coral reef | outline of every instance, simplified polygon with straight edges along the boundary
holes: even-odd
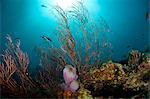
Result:
[[[84,75],[86,76],[82,78],[83,82],[82,82],[86,88],[92,91],[93,92],[92,94],[96,96],[102,94],[100,95],[104,95],[104,91],[110,92],[113,88],[115,90],[117,87],[117,90],[121,90],[126,96],[123,96],[123,94],[120,94],[120,97],[127,97],[127,94],[129,98],[130,97],[137,94],[141,92],[147,92],[149,87],[150,81],[150,64],[149,62],[150,58],[148,58],[149,54],[145,60],[140,61],[139,58],[141,59],[145,56],[140,56],[136,57],[134,56],[141,54],[141,53],[136,50],[132,50],[131,52],[134,57],[130,58],[129,56],[129,62],[128,60],[127,64],[130,69],[126,70],[123,65],[116,63],[114,63],[111,61],[104,63],[98,68],[92,67],[94,68],[89,71],[87,71],[87,75]],[[136,64],[136,66],[134,69],[129,67],[133,66],[133,64]],[[113,97],[117,97],[119,96],[114,94],[117,94],[112,92],[111,95],[116,95]],[[143,55],[145,54],[143,53],[142,53]],[[133,53],[134,52],[136,53]],[[129,55],[130,57],[130,54]]]
[[[147,54],[141,53],[136,50],[132,50],[129,54],[129,58],[127,62],[123,65],[118,63],[114,63],[113,61],[109,61],[105,63],[94,66],[94,65],[89,68],[84,69],[84,72],[80,72],[79,74],[79,78],[78,79],[80,87],[75,93],[69,90],[65,91],[61,85],[64,83],[63,77],[61,77],[63,69],[62,67],[56,67],[65,63],[58,62],[57,57],[55,67],[53,67],[49,59],[50,58],[49,53],[47,54],[43,54],[42,58],[44,62],[43,63],[42,67],[37,75],[36,79],[34,79],[30,75],[29,71],[28,70],[29,62],[29,58],[27,54],[23,52],[20,48],[20,41],[18,41],[15,46],[10,36],[8,34],[7,39],[7,48],[2,55],[2,58],[0,66],[0,82],[2,94],[2,97],[45,97],[70,98],[74,98],[76,97],[80,99],[85,98],[92,99],[95,97],[101,97],[101,98],[105,97],[109,98],[115,97],[113,98],[122,97],[132,97],[136,98],[145,97],[149,98],[150,74],[150,59],[149,54]],[[129,68],[135,65],[136,65],[134,68]],[[140,56],[138,55],[141,54]],[[139,57],[134,57],[137,56]]]
[[[37,70],[35,70],[35,77],[31,76],[31,72],[29,72],[29,58],[28,54],[23,52],[20,47],[20,43],[19,39],[15,44],[11,38],[8,34],[6,38],[7,39],[6,48],[1,56],[0,69],[0,80],[1,92],[2,98],[14,98],[18,97],[39,98],[68,98],[90,99],[98,97],[103,98],[128,98],[132,97],[135,98],[139,98],[143,97],[146,98],[150,98],[150,53],[146,54],[135,50],[130,51],[128,59],[125,64],[122,64],[111,61],[108,60],[111,56],[108,56],[109,58],[106,58],[108,62],[102,63],[101,55],[107,56],[104,52],[102,54],[102,49],[108,50],[109,55],[111,54],[111,45],[105,38],[104,40],[104,35],[102,35],[102,42],[100,42],[99,34],[104,34],[110,29],[108,27],[104,19],[100,17],[101,21],[98,24],[92,21],[89,15],[87,10],[82,2],[78,2],[78,6],[74,5],[71,10],[66,12],[58,6],[54,7],[58,17],[58,26],[56,31],[59,40],[60,46],[59,48],[49,46],[45,48],[39,46],[36,50],[39,56],[40,61]],[[73,68],[70,69],[71,73],[66,74],[65,68],[70,64]],[[73,33],[70,22],[72,20],[76,22],[72,24],[78,29]],[[74,91],[70,90],[66,90],[63,86],[64,83],[68,84]],[[82,34],[83,37],[81,41],[76,39],[74,35],[78,36],[78,34]],[[65,71],[63,76],[63,70]]]

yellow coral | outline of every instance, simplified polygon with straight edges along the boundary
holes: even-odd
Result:
[[[81,87],[78,91],[78,99],[93,99],[92,95],[90,94],[91,92],[83,87],[82,85]]]

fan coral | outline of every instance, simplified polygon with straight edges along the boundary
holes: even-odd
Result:
[[[141,58],[142,54],[137,50],[133,50],[129,53],[129,57],[128,64],[130,67],[129,66],[130,70],[133,69],[140,64],[141,60]]]
[[[35,87],[33,82],[27,70],[29,63],[29,59],[27,54],[22,52],[22,50],[20,48],[20,41],[17,42],[15,46],[13,43],[13,41],[9,35],[6,36],[8,37],[6,37],[8,41],[6,45],[7,45],[7,49],[5,51],[3,55],[2,53],[2,61],[0,67],[0,83],[2,86],[2,93],[5,93],[5,88],[7,88],[11,91],[10,92],[14,94],[14,95],[16,94],[20,95],[18,94],[28,93],[30,89],[31,90],[34,86]],[[17,77],[14,77],[15,76]]]

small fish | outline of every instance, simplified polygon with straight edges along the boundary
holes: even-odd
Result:
[[[48,7],[44,5],[43,5],[40,6],[46,8]]]
[[[150,21],[150,12],[146,12],[145,18],[147,18],[145,19]]]
[[[44,40],[48,42],[52,42],[52,40],[48,37],[43,35],[42,37]]]

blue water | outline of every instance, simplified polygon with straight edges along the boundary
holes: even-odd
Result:
[[[149,31],[150,25],[148,20],[146,20],[145,15],[149,10],[149,0],[85,0],[85,3],[90,14],[94,20],[96,20],[101,16],[103,17],[109,26],[111,30],[111,32],[106,34],[105,35],[108,41],[111,42],[113,52],[112,55],[112,59],[116,61],[121,60],[126,58],[128,53],[131,49],[136,49],[141,51],[145,51],[145,49],[149,46],[150,46],[149,42],[150,34],[149,36]],[[57,40],[56,36],[53,31],[54,31],[57,25],[55,17],[54,17],[52,12],[47,9],[41,7],[41,4],[50,4],[51,6],[53,0],[0,0],[0,15],[1,37],[2,42],[4,42],[5,42],[5,35],[9,33],[13,38],[20,38],[21,40],[22,45],[21,46],[23,50],[29,53],[30,59],[32,64],[36,64],[35,58],[37,57],[35,52],[34,49],[35,46],[39,46],[43,44],[43,40],[41,39],[41,35],[47,35],[51,38],[54,43],[53,44],[57,46]],[[4,44],[5,43],[1,43],[2,48],[3,50]],[[127,47],[128,45],[132,46],[128,49]],[[125,56],[126,54],[126,57],[122,57]]]

